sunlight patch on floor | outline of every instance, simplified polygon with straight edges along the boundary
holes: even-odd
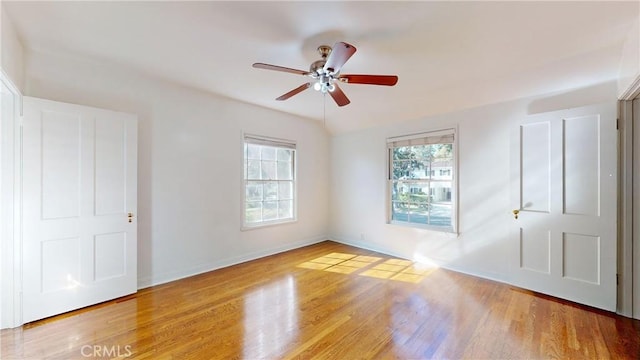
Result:
[[[317,270],[322,270],[330,272],[345,274],[350,274],[362,270],[358,275],[382,279],[386,279],[414,283],[419,283],[438,267],[432,266],[428,266],[403,259],[390,259],[380,262],[383,258],[379,257],[358,255],[345,253],[331,253],[300,264],[296,267]]]

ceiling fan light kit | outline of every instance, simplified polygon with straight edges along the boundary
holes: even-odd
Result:
[[[317,49],[322,59],[313,62],[310,66],[309,71],[299,70],[280,66],[261,63],[253,63],[254,68],[286,72],[310,77],[316,81],[306,83],[280,96],[276,100],[283,101],[311,87],[315,90],[324,94],[329,93],[338,106],[345,106],[351,102],[338,85],[338,82],[346,83],[376,85],[393,86],[398,82],[398,77],[394,75],[357,75],[353,74],[345,75],[341,75],[340,71],[342,67],[351,56],[356,52],[356,48],[352,45],[342,42],[338,42],[332,47],[325,45],[321,45]]]

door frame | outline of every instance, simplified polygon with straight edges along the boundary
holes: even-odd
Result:
[[[0,172],[5,179],[11,179],[0,186],[0,193],[1,205],[3,210],[0,214],[0,234],[2,234],[2,240],[0,244],[0,254],[2,262],[2,279],[0,293],[0,328],[8,328],[17,327],[23,324],[22,317],[22,300],[21,296],[22,282],[22,218],[22,173],[21,169],[22,133],[22,116],[23,112],[22,95],[19,89],[11,80],[4,70],[0,67],[0,80],[14,95],[14,107],[17,111],[12,119],[2,119],[2,137],[0,154],[13,153],[13,156],[8,156],[9,161],[2,161],[2,168]]]
[[[619,193],[618,218],[619,222],[618,233],[619,244],[618,265],[619,282],[618,287],[618,307],[617,312],[622,315],[640,319],[640,285],[634,286],[634,281],[640,283],[640,222],[634,222],[634,214],[640,214],[640,176],[635,176],[636,172],[640,171],[640,126],[634,126],[640,119],[634,119],[634,111],[633,100],[640,101],[640,73],[629,87],[619,94],[618,109],[618,120],[620,145],[619,152]],[[635,113],[640,114],[637,108]]]
[[[629,317],[634,317],[633,301],[634,297],[633,290],[633,259],[633,233],[634,229],[633,218],[634,201],[633,197],[634,179],[633,175],[634,169],[633,143],[634,133],[632,108],[632,101],[618,101],[618,126],[619,132],[618,169],[619,175],[618,182],[618,257],[617,272],[618,276],[617,303],[617,313]]]

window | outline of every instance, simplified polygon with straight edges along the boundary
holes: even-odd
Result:
[[[454,231],[455,221],[455,164],[454,129],[440,131],[387,139],[389,162],[388,179],[389,203],[389,223],[404,224],[440,229],[444,231]]]
[[[295,195],[296,191],[295,168],[295,155],[296,147],[295,143],[281,140],[245,135],[244,142],[244,180],[245,194],[243,204],[243,227],[248,228],[292,221],[296,219]]]

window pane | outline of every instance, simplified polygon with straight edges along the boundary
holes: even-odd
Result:
[[[407,183],[400,181],[394,181],[392,187],[392,200],[396,200],[405,202],[409,201],[410,191],[410,187],[409,183]]]
[[[400,200],[400,193],[401,189],[398,182],[397,181],[393,181],[391,185],[391,199],[392,201],[396,201]]]
[[[412,203],[428,203],[430,199],[429,195],[430,193],[429,186],[429,182],[421,182],[419,183],[412,183],[408,184],[409,191],[407,195],[407,199],[404,201],[408,201]]]
[[[430,201],[429,190],[429,182],[410,182],[396,181],[392,183],[392,201],[397,201],[411,203],[426,203]]]
[[[448,181],[433,181],[431,184],[432,190],[431,188],[432,201],[437,202],[446,202],[450,203],[452,199],[452,192],[451,185],[452,183]]]
[[[408,221],[409,217],[408,218],[409,212],[409,207],[408,203],[394,202],[392,204],[392,220],[399,221]]]
[[[393,179],[406,179],[410,178],[411,172],[411,161],[393,161]]]
[[[248,159],[255,159],[259,160],[260,158],[260,147],[259,145],[251,144],[245,144],[246,146],[246,155]]]
[[[411,152],[414,159],[421,161],[421,162],[426,160],[428,161],[431,159],[432,155],[432,150],[431,146],[427,145],[423,145],[419,146],[412,146],[411,148]]]
[[[276,201],[265,201],[263,204],[263,219],[264,221],[275,220],[278,218],[278,202]]]
[[[288,218],[292,218],[293,216],[293,201],[291,200],[287,200],[285,201],[279,201],[278,217],[281,219]]]
[[[245,217],[247,223],[253,223],[262,221],[262,203],[260,202],[247,202],[246,204]]]
[[[262,192],[263,188],[262,183],[257,183],[253,182],[251,183],[247,183],[246,188],[246,201],[261,201],[263,197]]]
[[[247,177],[247,179],[253,180],[257,180],[261,179],[260,174],[260,161],[258,160],[248,160]]]
[[[453,148],[452,144],[448,143],[450,144],[436,144],[432,145],[433,151],[432,149],[433,155],[435,160],[442,159],[453,159]]]
[[[261,149],[261,159],[264,160],[276,160],[276,148],[267,146],[262,146]]]
[[[399,147],[393,149],[393,160],[407,160],[412,158],[412,156],[411,147]]]
[[[416,160],[398,160],[393,162],[393,179],[422,179],[426,178],[425,169],[425,164]]]
[[[291,163],[287,162],[279,162],[281,161],[277,162],[277,179],[280,180],[292,180],[292,174]]]
[[[288,149],[277,148],[277,159],[278,161],[291,162],[292,158],[292,150]]]
[[[453,161],[452,159],[441,159],[433,162],[432,164],[432,168],[435,172],[435,179],[450,180],[452,179]]]
[[[440,226],[451,226],[452,205],[449,201],[449,203],[435,203],[431,204],[430,209],[430,224]]]
[[[263,190],[264,200],[277,200],[278,198],[278,183],[276,182],[265,182],[264,185]]]
[[[279,199],[282,200],[286,200],[293,199],[293,189],[292,182],[279,182],[278,185],[278,191]]]
[[[410,222],[414,223],[423,224],[428,224],[429,209],[429,205],[425,203],[421,204],[414,204],[411,208],[410,218]]]
[[[393,172],[393,179],[424,179],[428,178],[429,174],[428,172],[429,168],[429,164],[422,161],[414,160],[394,160],[392,166],[393,164],[392,174]]]
[[[424,179],[428,179],[434,176],[435,171],[433,169],[430,161],[425,161],[424,163],[423,161]]]
[[[261,178],[265,180],[275,180],[276,178],[276,162],[274,161],[262,161],[261,164]]]
[[[412,161],[411,164],[411,171],[410,178],[415,179],[425,179],[429,176],[426,172],[425,165],[423,162],[417,161]]]

